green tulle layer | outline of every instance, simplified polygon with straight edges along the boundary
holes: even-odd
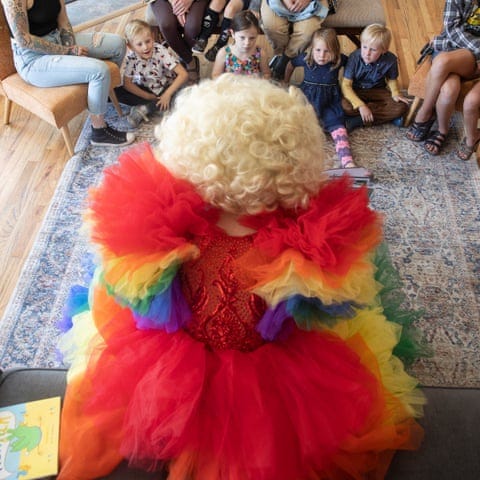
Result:
[[[387,245],[384,243],[376,251],[374,262],[377,268],[375,278],[382,286],[379,297],[385,315],[388,320],[402,325],[402,332],[400,340],[393,352],[397,356],[408,366],[415,360],[420,357],[427,357],[433,354],[431,347],[427,343],[423,334],[414,324],[423,314],[423,311],[409,309],[406,305],[406,296],[404,292],[403,283],[398,272],[393,265],[391,259]]]

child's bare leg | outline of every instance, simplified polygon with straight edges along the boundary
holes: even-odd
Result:
[[[244,3],[243,0],[231,0],[226,4],[224,12],[224,17],[226,17],[232,19],[236,13],[237,13],[243,10]]]
[[[473,55],[468,49],[459,49],[454,51],[444,52],[437,55],[434,59],[426,81],[427,88],[425,97],[421,107],[417,113],[415,120],[417,122],[423,122],[428,121],[431,117],[443,84],[451,74],[456,74],[464,78],[472,77],[476,69],[476,63]]]

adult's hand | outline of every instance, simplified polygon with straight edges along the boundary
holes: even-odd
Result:
[[[297,13],[302,11],[309,5],[311,0],[284,0],[284,3],[287,8],[292,12]]]
[[[170,1],[172,8],[172,13],[178,17],[182,15],[186,15],[190,8],[192,3],[193,3],[193,0],[172,0]]]
[[[70,47],[70,55],[81,56],[88,56],[88,48],[84,46],[76,45],[74,45]]]

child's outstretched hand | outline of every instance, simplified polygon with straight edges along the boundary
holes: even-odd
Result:
[[[402,102],[408,105],[412,102],[412,100],[408,98],[401,95],[397,95],[399,96],[394,96],[392,97],[395,102]]]
[[[359,107],[359,112],[363,121],[364,124],[367,125],[373,123],[374,117],[372,112],[368,106],[367,105],[363,105]]]
[[[171,96],[168,92],[164,92],[163,94],[159,96],[157,100],[156,105],[160,110],[164,111],[168,110],[170,106]]]

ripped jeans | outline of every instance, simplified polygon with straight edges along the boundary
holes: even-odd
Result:
[[[124,57],[126,49],[125,41],[120,35],[105,33],[80,33],[75,35],[76,44],[88,48],[89,56],[82,56],[47,54],[40,53],[29,49],[21,48],[13,40],[12,45],[15,66],[19,74],[27,83],[40,87],[52,87],[84,83],[88,83],[88,111],[94,115],[101,115],[105,113],[107,108],[108,94],[110,86],[110,72],[105,63],[101,59],[108,59],[114,62],[120,67]],[[61,44],[60,33],[56,30],[41,38],[54,43]]]

